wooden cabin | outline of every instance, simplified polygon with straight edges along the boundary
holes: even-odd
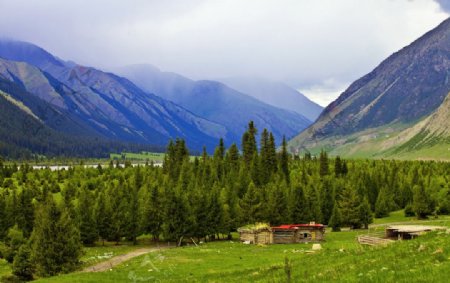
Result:
[[[247,243],[254,244],[268,244],[272,243],[272,233],[271,228],[268,224],[258,223],[254,225],[248,225],[244,227],[239,228],[238,231],[240,236],[240,240]]]
[[[274,227],[269,227],[271,226],[261,224],[249,225],[238,229],[240,236],[240,240],[243,242],[255,244],[281,244],[296,243],[319,242],[324,240],[325,228],[324,224],[317,224],[313,223],[307,224],[294,224],[282,225]]]
[[[295,243],[318,242],[323,241],[325,232],[325,226],[322,224],[309,223],[311,224],[297,224],[283,225],[275,227],[271,227],[273,235],[273,243]]]

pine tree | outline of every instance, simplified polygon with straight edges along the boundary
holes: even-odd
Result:
[[[31,234],[33,227],[34,218],[34,214],[33,195],[29,189],[24,188],[18,195],[18,206],[16,218],[16,222],[18,226],[23,232],[25,237],[28,238]]]
[[[318,193],[316,188],[312,186],[309,186],[306,192],[306,198],[308,206],[309,217],[308,221],[313,221],[317,223],[321,223],[323,218],[321,208],[321,201]]]
[[[391,210],[391,204],[390,204],[392,200],[390,198],[386,187],[383,187],[380,191],[378,195],[377,200],[375,204],[375,217],[379,218],[388,217]]]
[[[342,224],[351,226],[353,228],[360,228],[361,224],[360,213],[359,209],[360,201],[358,195],[353,187],[349,185],[349,186],[345,187],[340,196],[339,207],[341,214]]]
[[[271,225],[276,226],[281,224],[286,221],[287,216],[286,215],[287,201],[285,193],[287,190],[287,186],[282,184],[277,185],[273,184],[268,187],[269,192],[268,193],[269,196],[267,205],[268,209],[269,218],[268,219]]]
[[[342,174],[342,165],[340,156],[336,156],[335,161],[334,171],[335,173],[335,177],[340,177]]]
[[[373,217],[367,197],[365,197],[359,208],[359,210],[361,222],[364,227],[364,229],[368,229],[369,225],[369,224],[373,222]]]
[[[140,232],[139,219],[139,201],[138,197],[139,191],[139,187],[135,186],[131,186],[128,191],[129,196],[128,207],[128,222],[126,226],[127,230],[126,235],[128,239],[132,241],[135,246],[137,243],[137,238]]]
[[[321,210],[323,218],[323,223],[328,223],[331,216],[335,200],[334,190],[332,185],[329,179],[325,179],[322,184],[322,186],[321,191],[322,189],[321,197],[322,201],[321,202]]]
[[[289,204],[289,212],[291,217],[290,220],[293,223],[305,223],[309,222],[307,208],[308,210],[306,199],[303,188],[301,186],[297,185],[292,190],[290,199]]]
[[[16,276],[22,281],[29,281],[33,280],[34,266],[32,261],[31,260],[31,252],[30,248],[26,243],[19,248],[18,252],[14,258],[13,264],[12,267],[12,273]]]
[[[31,257],[36,266],[37,275],[44,277],[51,276],[64,272],[69,272],[75,269],[78,265],[82,249],[79,232],[66,207],[62,212],[58,208],[52,197],[48,196],[46,200],[38,209],[33,232],[31,236]]]
[[[94,217],[94,206],[92,193],[87,189],[84,186],[80,191],[78,202],[78,213],[80,221],[79,225],[81,241],[85,244],[90,245],[94,244],[98,237],[97,225],[96,221]]]
[[[252,182],[251,181],[246,192],[241,202],[241,206],[244,213],[244,218],[246,223],[253,223],[257,221],[261,220],[261,201],[260,196],[254,183]]]
[[[427,194],[423,185],[415,185],[413,189],[413,210],[415,213],[418,219],[425,219],[432,213],[434,208],[433,207],[432,202]]]
[[[287,184],[291,183],[290,182],[289,163],[289,155],[287,149],[287,144],[285,136],[283,136],[281,154],[280,152],[279,165],[280,170],[284,176],[285,179]]]
[[[7,216],[6,197],[4,193],[0,192],[0,241],[4,239],[6,236],[9,227],[9,222]]]
[[[319,172],[321,177],[325,176],[329,174],[328,156],[327,154],[323,149],[320,154],[320,159],[319,157],[320,165],[320,172]]]
[[[328,226],[331,227],[333,232],[337,232],[341,230],[342,220],[341,213],[338,205],[335,201],[332,214],[328,223]]]
[[[157,186],[154,185],[150,187],[145,187],[146,191],[142,200],[143,202],[141,208],[141,230],[152,235],[154,240],[158,240],[160,235],[162,231],[161,230],[163,218],[162,203],[162,197]]]
[[[94,212],[97,228],[98,234],[103,241],[103,246],[105,240],[110,238],[111,228],[109,219],[112,213],[111,208],[107,199],[108,195],[103,192],[100,192],[97,197],[95,208],[95,212]]]
[[[242,144],[243,158],[246,165],[249,166],[252,160],[255,153],[257,153],[257,149],[256,138],[257,130],[254,125],[254,121],[250,121],[248,125],[247,131],[243,134],[242,139]]]

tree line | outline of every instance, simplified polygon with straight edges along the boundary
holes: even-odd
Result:
[[[249,223],[266,222],[275,225],[286,223],[308,223],[312,221],[329,225],[336,232],[342,227],[367,228],[375,217],[387,217],[392,210],[405,209],[405,213],[422,218],[435,214],[450,214],[450,167],[448,163],[416,161],[370,160],[345,160],[339,157],[331,158],[323,150],[318,157],[307,153],[302,156],[290,156],[284,138],[278,151],[272,134],[265,129],[259,134],[254,124],[250,122],[242,138],[241,151],[235,143],[226,149],[222,139],[211,156],[204,149],[202,156],[192,158],[184,141],[180,139],[170,141],[162,168],[151,164],[133,168],[129,162],[123,169],[111,162],[108,168],[85,168],[79,165],[62,171],[34,170],[25,164],[20,167],[0,164],[0,256],[12,263],[14,274],[22,279],[31,279],[35,276],[50,276],[74,270],[78,267],[83,245],[92,245],[99,241],[136,241],[139,235],[150,235],[156,241],[173,241],[181,244],[185,238],[207,241],[227,237],[239,227]]]

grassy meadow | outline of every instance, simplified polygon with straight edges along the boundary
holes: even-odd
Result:
[[[322,243],[322,250],[313,252],[311,244],[266,245],[245,245],[236,240],[204,243],[197,247],[193,245],[152,253],[135,258],[105,272],[97,273],[75,273],[37,280],[37,282],[290,282],[306,282],[314,280],[321,282],[445,282],[450,276],[450,235],[445,232],[433,232],[414,240],[395,242],[386,247],[372,247],[359,245],[356,240],[357,235],[368,232],[367,230],[353,230],[334,232],[327,230],[326,241]],[[376,220],[369,232],[381,231],[386,223],[405,222],[409,224],[424,224],[450,226],[450,217],[420,221],[403,217],[403,211],[392,212],[390,217]],[[112,249],[110,247],[87,248],[85,257]]]

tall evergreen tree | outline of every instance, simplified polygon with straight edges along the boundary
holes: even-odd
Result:
[[[342,221],[342,225],[347,225],[353,228],[360,228],[361,224],[360,213],[359,208],[360,204],[360,200],[353,186],[349,185],[344,188],[344,189],[341,193],[339,204],[339,208],[341,213]]]
[[[78,266],[82,249],[79,232],[75,224],[74,219],[71,219],[67,209],[63,209],[62,213],[50,195],[46,200],[38,209],[33,232],[31,238],[32,259],[36,266],[37,275],[44,277],[72,271]]]
[[[320,154],[320,159],[319,157],[320,165],[320,172],[319,172],[321,177],[325,176],[329,174],[329,169],[328,156],[327,154],[323,149]]]
[[[261,220],[261,205],[262,207],[260,195],[254,183],[252,182],[251,181],[246,192],[241,202],[241,206],[244,213],[243,217],[246,223],[253,223]]]
[[[289,163],[289,156],[287,148],[287,144],[285,136],[283,136],[281,154],[280,152],[279,165],[280,170],[284,176],[285,179],[288,185],[290,182]]]
[[[361,222],[364,227],[364,229],[368,229],[369,228],[369,224],[373,222],[373,217],[367,197],[365,197],[359,208],[359,211]]]
[[[243,134],[242,140],[242,144],[243,158],[246,165],[248,166],[250,165],[252,160],[255,153],[257,153],[257,146],[256,139],[257,129],[256,129],[253,121],[250,121],[248,125],[247,131]]]
[[[310,220],[308,218],[308,214],[309,214],[307,210],[308,208],[304,191],[302,187],[298,185],[297,185],[293,187],[289,203],[289,210],[291,218],[290,221],[293,223],[306,223]]]
[[[413,205],[412,207],[418,219],[426,219],[433,211],[433,204],[425,189],[423,185],[415,185],[413,189]]]
[[[33,280],[34,266],[32,261],[31,260],[31,251],[28,245],[24,244],[19,248],[18,252],[14,258],[13,264],[12,267],[12,273],[20,279],[18,280],[25,281],[29,281]]]
[[[97,225],[94,214],[94,205],[92,193],[86,188],[84,186],[80,191],[79,199],[78,204],[78,213],[80,221],[79,220],[80,237],[82,242],[87,245],[93,245],[98,238]]]
[[[109,200],[107,199],[108,195],[103,192],[100,192],[96,199],[95,212],[94,212],[97,228],[98,234],[103,241],[103,245],[105,240],[110,238],[111,228],[111,224],[109,220],[112,213]]]
[[[337,232],[341,230],[342,220],[341,213],[338,205],[337,202],[335,202],[333,208],[332,214],[328,223],[328,226],[331,227],[333,232]]]

